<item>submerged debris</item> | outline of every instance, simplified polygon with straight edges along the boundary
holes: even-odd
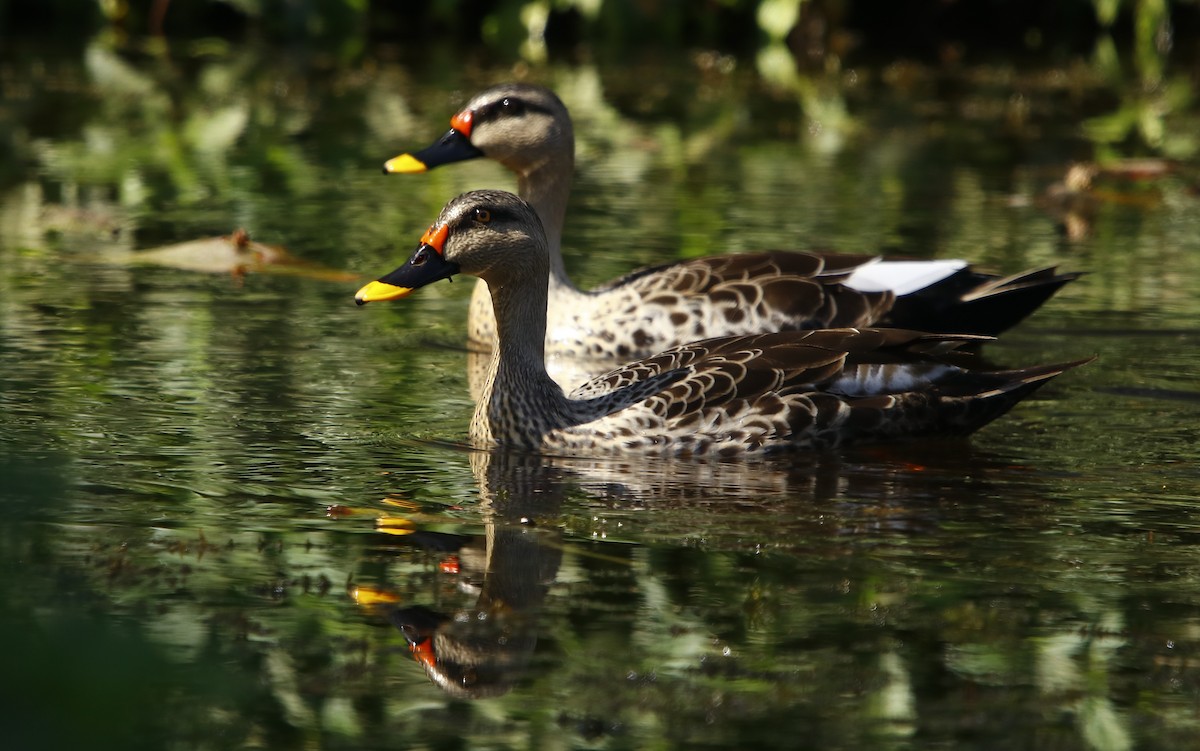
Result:
[[[355,274],[322,266],[293,256],[283,247],[253,241],[245,230],[239,228],[229,235],[198,239],[151,249],[109,256],[104,259],[110,262],[137,265],[153,265],[207,273],[228,273],[239,277],[247,273],[284,274],[328,281],[351,281],[360,278]]]

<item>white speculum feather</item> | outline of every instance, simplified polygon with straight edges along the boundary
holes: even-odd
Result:
[[[899,297],[921,290],[938,282],[967,267],[967,261],[954,259],[948,260],[914,261],[891,261],[879,260],[856,269],[845,282],[846,286],[861,292],[872,292],[891,291]]]
[[[950,366],[941,364],[930,363],[926,364],[864,364],[845,370],[842,374],[830,387],[829,391],[850,397],[862,397],[890,393],[896,393],[924,388],[954,369]]]

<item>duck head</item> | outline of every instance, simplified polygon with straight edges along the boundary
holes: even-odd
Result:
[[[482,157],[494,159],[518,174],[526,174],[551,160],[566,158],[573,159],[574,147],[573,132],[568,111],[556,95],[547,89],[527,84],[504,84],[489,88],[472,98],[465,107],[452,117],[450,131],[428,148],[411,154],[403,154],[384,163],[384,172],[389,174],[423,172],[442,165]]]
[[[361,288],[356,295],[357,304],[398,299],[423,286],[462,273],[482,278],[495,288],[504,286],[512,280],[545,280],[547,272],[546,243],[543,230],[535,212],[527,203],[515,195],[501,191],[481,190],[463,194],[449,202],[422,237],[413,253],[403,266]]]

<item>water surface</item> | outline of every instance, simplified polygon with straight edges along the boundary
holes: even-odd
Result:
[[[458,448],[472,411],[461,344],[470,282],[438,285],[402,302],[356,309],[353,290],[401,262],[444,201],[465,188],[514,185],[498,166],[478,163],[411,178],[380,176],[382,160],[439,136],[453,110],[477,87],[512,76],[505,68],[449,72],[416,62],[323,68],[254,48],[189,58],[186,66],[126,58],[97,43],[78,60],[8,53],[3,62],[6,167],[0,227],[0,580],[4,724],[18,748],[84,746],[99,748],[715,747],[930,748],[1179,748],[1194,742],[1200,693],[1199,357],[1200,223],[1193,173],[1103,180],[1065,215],[1045,194],[1074,161],[1096,155],[1081,125],[1124,94],[1083,70],[864,68],[781,82],[758,74],[752,62],[694,60],[645,87],[645,70],[559,65],[532,74],[560,92],[579,120],[579,177],[565,239],[569,270],[584,287],[663,259],[772,247],[817,247],[922,257],[961,257],[998,272],[1049,264],[1089,272],[986,354],[1007,365],[1100,357],[1059,379],[971,440],[863,448],[762,464],[563,460],[474,454]],[[311,265],[297,270],[231,266],[209,273],[127,262],[127,253],[241,229]],[[442,657],[457,670],[427,675],[404,636],[444,616]],[[1167,128],[1195,125],[1195,109],[1173,113]],[[359,277],[336,281],[315,266]]]

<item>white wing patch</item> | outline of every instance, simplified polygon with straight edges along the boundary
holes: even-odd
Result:
[[[861,292],[877,292],[890,290],[898,296],[902,296],[923,289],[944,279],[969,265],[966,261],[955,259],[945,260],[917,261],[890,261],[882,260],[870,263],[855,270],[845,282],[846,286]]]
[[[865,364],[843,371],[842,375],[831,384],[829,391],[850,397],[861,397],[917,390],[925,388],[946,374],[955,370],[952,366],[933,363],[915,365],[907,364]]]

